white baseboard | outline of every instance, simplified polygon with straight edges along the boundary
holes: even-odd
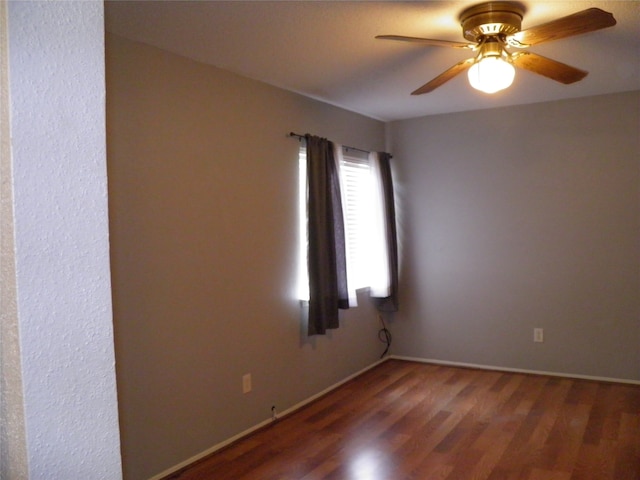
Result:
[[[273,422],[273,420],[269,418],[238,434],[221,442],[194,456],[164,471],[149,478],[148,480],[160,480],[197,461],[217,451]],[[304,400],[284,411],[278,414],[279,417],[287,415],[296,411],[315,400],[382,363],[390,358],[386,357],[332,385],[318,393]]]
[[[400,360],[446,366],[472,368],[487,370],[540,375],[568,378],[583,379],[588,380],[640,385],[640,380],[614,378],[583,375],[559,372],[553,372],[522,369],[503,367],[487,365],[447,361],[434,359],[430,359],[392,355],[390,358]]]

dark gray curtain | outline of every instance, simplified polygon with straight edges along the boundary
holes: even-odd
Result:
[[[307,193],[309,301],[308,335],[325,334],[327,329],[339,328],[339,309],[349,309],[346,268],[345,238],[338,168],[334,156],[334,145],[329,140],[305,134],[307,155]]]
[[[392,157],[389,153],[383,152],[379,152],[378,154],[384,199],[383,203],[386,220],[386,241],[388,249],[388,253],[390,280],[390,295],[385,298],[374,298],[378,310],[389,312],[398,311],[399,306],[398,301],[398,263],[397,240],[395,211],[394,196],[390,161]]]

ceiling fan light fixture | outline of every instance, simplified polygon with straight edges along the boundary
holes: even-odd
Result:
[[[515,76],[515,68],[510,62],[498,56],[490,56],[482,58],[471,66],[468,72],[468,78],[471,86],[476,89],[486,93],[491,94],[507,88],[512,84]]]
[[[468,78],[472,87],[483,92],[490,94],[494,93],[509,87],[513,82],[515,74],[515,68],[512,64],[509,55],[503,47],[503,42],[497,37],[491,36],[483,39],[480,47],[480,51],[475,61],[468,71]]]

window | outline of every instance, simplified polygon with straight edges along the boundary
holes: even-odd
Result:
[[[299,230],[298,235],[299,241],[298,264],[298,299],[305,301],[309,301],[309,285],[307,265],[308,265],[307,258],[308,243],[307,232],[307,195],[306,180],[307,176],[306,159],[306,147],[302,142],[299,151],[299,180],[298,185],[299,189],[298,220]]]
[[[367,287],[372,287],[372,294],[383,297],[388,295],[389,274],[384,232],[381,194],[376,175],[376,166],[369,153],[347,148],[338,147],[338,158],[343,214],[345,226],[345,242],[350,306],[357,306],[355,290]],[[307,260],[306,171],[306,147],[302,143],[299,152],[299,234],[300,243],[299,258],[299,299],[309,300],[309,291],[307,269]]]
[[[370,165],[368,155],[355,151],[345,150],[339,160],[345,231],[347,262],[347,275],[350,288],[357,289],[370,286],[371,271],[370,267],[372,228],[373,217],[372,212],[373,189]]]

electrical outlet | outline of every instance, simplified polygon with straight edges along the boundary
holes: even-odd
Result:
[[[536,342],[540,343],[544,341],[544,336],[543,329],[541,328],[534,328],[534,336],[533,341]]]
[[[242,378],[242,390],[244,394],[249,393],[252,389],[252,385],[251,374],[244,374]]]

